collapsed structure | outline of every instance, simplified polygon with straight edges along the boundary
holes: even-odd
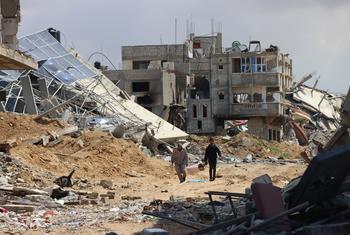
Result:
[[[129,98],[128,94],[122,91],[100,72],[92,67],[82,59],[76,51],[67,51],[58,40],[57,33],[51,30],[44,30],[44,31],[24,37],[19,40],[19,49],[24,53],[31,56],[39,63],[39,70],[13,71],[10,73],[3,71],[6,75],[6,80],[2,78],[1,90],[6,91],[6,95],[2,101],[5,111],[34,114],[39,114],[40,116],[63,117],[67,120],[73,121],[81,127],[85,127],[93,122],[98,118],[105,118],[104,120],[99,119],[98,122],[113,124],[114,127],[119,126],[123,133],[124,129],[128,134],[145,133],[146,128],[153,138],[164,141],[173,141],[179,138],[185,138],[187,134],[134,102]]]

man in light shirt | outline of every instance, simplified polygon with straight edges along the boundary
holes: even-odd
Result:
[[[174,149],[171,160],[173,166],[174,163],[175,165],[175,169],[179,179],[180,183],[181,183],[185,182],[186,178],[186,166],[188,166],[188,158],[187,151],[183,148],[181,144],[179,144],[178,143],[177,148]]]

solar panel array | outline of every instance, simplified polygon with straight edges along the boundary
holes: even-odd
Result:
[[[70,84],[80,79],[97,76],[97,74],[82,63],[64,48],[62,44],[55,39],[47,30],[41,32],[24,37],[19,40],[19,48],[23,53],[32,56],[39,64],[42,64],[39,69],[40,72],[48,73],[65,84]]]

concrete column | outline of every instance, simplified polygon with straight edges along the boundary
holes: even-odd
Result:
[[[33,93],[31,81],[29,76],[25,76],[20,78],[21,85],[23,89],[22,92],[24,100],[26,107],[25,111],[30,114],[36,114],[38,113],[34,97],[34,93]]]
[[[38,78],[39,88],[40,92],[42,97],[45,98],[49,98],[49,92],[47,87],[46,80],[44,78],[40,78],[39,80]]]
[[[0,101],[0,112],[6,112],[5,107],[2,101]]]

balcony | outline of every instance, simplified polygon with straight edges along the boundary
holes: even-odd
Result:
[[[233,73],[231,77],[231,83],[233,87],[248,87],[252,85],[269,86],[275,87],[281,85],[281,81],[279,78],[279,73],[236,73],[238,74]]]
[[[251,117],[272,116],[281,116],[284,114],[283,105],[282,103],[238,103],[236,104],[230,104],[232,105],[231,114],[230,116],[237,118],[238,118],[247,117],[245,118]]]

